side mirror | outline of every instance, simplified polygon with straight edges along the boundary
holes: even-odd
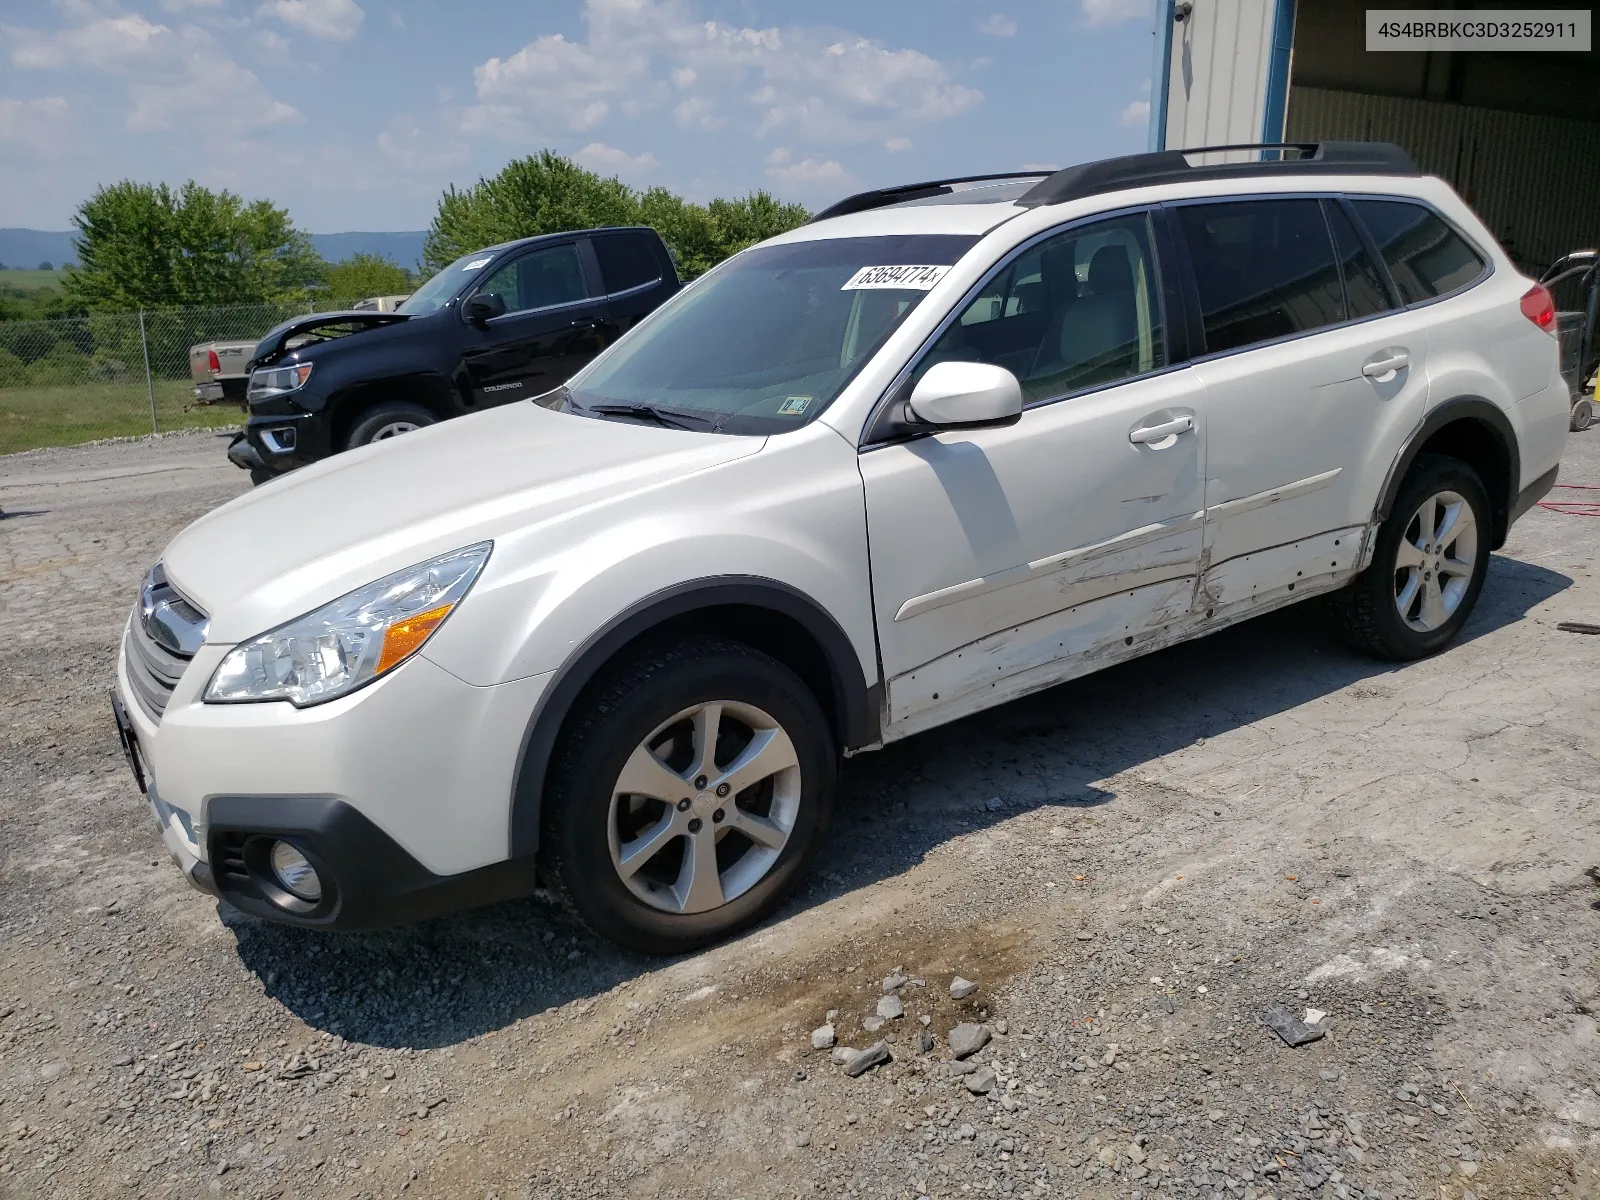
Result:
[[[1011,372],[999,366],[976,362],[946,361],[934,365],[919,380],[907,402],[909,413],[921,422],[946,428],[976,428],[1015,424],[1022,416],[1022,394],[1019,381]]]
[[[466,318],[475,325],[482,325],[492,318],[504,315],[507,310],[506,302],[501,294],[494,292],[478,292],[466,302]]]

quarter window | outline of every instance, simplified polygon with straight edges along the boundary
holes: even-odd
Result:
[[[1344,278],[1347,315],[1351,321],[1378,314],[1392,308],[1376,265],[1346,211],[1335,201],[1327,201],[1324,208],[1332,231]]]
[[[1137,214],[1077,227],[1056,235],[1021,254],[991,280],[918,364],[914,379],[940,361],[977,361],[1003,366],[1019,378],[1026,402],[1045,400],[1149,372],[1167,364],[1160,300],[1148,214]]]
[[[1392,275],[1403,304],[1419,303],[1456,290],[1475,280],[1485,270],[1485,261],[1437,215],[1422,205],[1402,201],[1354,199],[1352,204],[1371,233]]]
[[[1317,199],[1243,201],[1178,206],[1175,210],[1193,263],[1208,352],[1228,351],[1325,327],[1344,319],[1343,289],[1326,222]]]
[[[583,300],[588,293],[576,244],[569,243],[540,249],[516,258],[496,269],[481,285],[479,292],[497,292],[505,300],[507,312],[513,313]]]

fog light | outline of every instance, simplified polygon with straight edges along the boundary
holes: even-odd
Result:
[[[319,901],[322,896],[322,887],[320,879],[312,865],[301,851],[290,843],[280,840],[274,842],[270,848],[269,861],[278,882],[285,890],[300,899],[309,902]]]

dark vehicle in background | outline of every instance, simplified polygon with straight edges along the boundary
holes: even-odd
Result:
[[[228,456],[258,482],[333,454],[492,406],[539,395],[556,388],[681,287],[671,257],[656,231],[648,228],[610,228],[546,235],[490,247],[458,259],[430,279],[393,312],[354,311],[315,314],[282,323],[261,339],[251,363],[246,430],[229,447]]]

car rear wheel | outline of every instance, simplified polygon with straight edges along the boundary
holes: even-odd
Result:
[[[433,413],[421,405],[412,402],[392,401],[377,405],[363,412],[347,435],[345,449],[352,449],[419,429],[435,423],[437,419]]]
[[[545,802],[541,857],[542,875],[597,933],[646,953],[677,953],[697,948],[756,922],[776,906],[801,876],[826,827],[835,782],[837,751],[826,718],[811,691],[785,665],[741,643],[710,637],[657,646],[634,656],[590,687],[564,729]]]
[[[1377,657],[1404,662],[1434,653],[1450,643],[1470,616],[1483,585],[1490,553],[1491,515],[1486,492],[1476,472],[1463,461],[1441,456],[1426,456],[1413,467],[1378,534],[1371,564],[1335,602],[1335,612],[1346,640]]]

